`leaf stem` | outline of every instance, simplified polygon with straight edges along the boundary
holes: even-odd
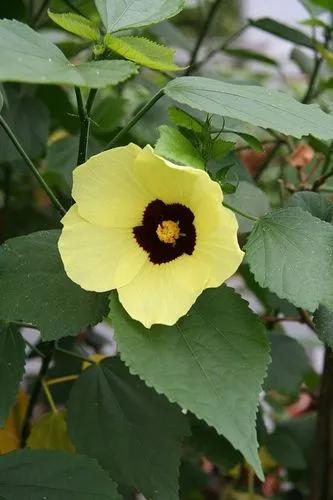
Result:
[[[25,344],[33,351],[37,353],[36,354],[42,358],[45,358],[45,354],[38,348],[27,340],[25,338],[24,340]]]
[[[47,386],[56,385],[56,384],[69,382],[76,380],[80,376],[76,374],[72,374],[74,375],[66,375],[61,377],[53,378],[50,379],[45,381],[45,383]]]
[[[74,357],[88,363],[95,364],[95,362],[91,359],[83,356],[73,351],[71,351],[60,347],[59,348],[57,344],[55,348],[57,350],[55,351],[61,352],[69,356]]]
[[[78,113],[80,121],[81,126],[79,144],[78,158],[77,163],[79,165],[85,162],[87,158],[88,152],[88,147],[90,128],[90,119],[89,115],[91,111],[97,91],[97,89],[91,89],[88,96],[86,106],[84,105],[80,88],[75,87],[75,92],[77,101]]]
[[[224,201],[222,202],[223,206],[244,217],[255,222],[257,222],[259,219],[260,218],[256,217],[230,205]]]
[[[70,0],[62,0],[65,5],[67,5],[67,7],[77,14],[83,16],[84,18],[84,15],[76,6],[72,4]]]
[[[61,214],[65,214],[67,212],[54,193],[45,181],[25,151],[15,135],[3,117],[0,114],[0,125],[3,129],[25,162],[32,172],[38,182],[47,194],[54,205]]]
[[[51,342],[49,346],[49,350],[43,359],[41,367],[35,383],[33,387],[27,410],[24,420],[22,428],[21,437],[21,448],[25,447],[27,439],[29,434],[30,422],[34,409],[39,397],[43,379],[46,375],[53,356],[54,350],[54,342]]]
[[[53,413],[57,413],[58,411],[51,393],[49,389],[48,385],[43,379],[42,383],[43,389],[48,402],[51,409]]]
[[[225,39],[223,43],[218,47],[212,50],[201,60],[195,63],[191,66],[191,73],[207,63],[211,58],[228,47],[230,43],[240,36],[248,27],[250,25],[246,24],[245,25]]]
[[[127,134],[127,133],[150,108],[164,95],[164,89],[160,89],[141,109],[137,112],[123,129],[108,143],[105,149],[109,149],[115,146],[123,136]]]
[[[189,75],[192,71],[199,51],[206,35],[207,34],[213,20],[216,12],[221,4],[221,0],[215,0],[211,5],[207,15],[200,31],[198,35],[196,43],[192,52],[188,67],[186,71],[185,70],[185,75]]]

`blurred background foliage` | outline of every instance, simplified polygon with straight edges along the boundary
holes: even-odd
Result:
[[[267,479],[262,485],[255,479],[251,470],[229,443],[203,422],[188,414],[192,434],[185,445],[180,476],[181,500],[305,499],[309,497],[309,478],[315,435],[315,413],[317,409],[323,353],[322,344],[313,333],[312,319],[300,317],[296,307],[257,286],[245,263],[232,283],[249,299],[252,307],[262,315],[270,334],[272,361],[264,385],[258,421],[260,452]],[[72,170],[76,166],[80,124],[77,114],[74,91],[65,87],[7,83],[2,86],[5,102],[3,114],[24,147],[66,207],[71,203]],[[306,97],[315,61],[310,50],[292,41],[289,47],[282,46],[283,61],[255,43],[255,34],[249,38],[237,37],[222,48],[226,41],[248,23],[244,16],[245,1],[221,1],[200,50],[193,73],[234,82],[265,84],[291,93],[300,100]],[[263,145],[262,152],[255,149],[240,137],[236,139],[235,150],[208,164],[212,173],[227,167],[227,180],[239,188],[226,196],[234,205],[258,216],[281,204],[281,200],[289,197],[298,181],[307,182],[311,175],[316,176],[316,163],[332,146],[310,137],[306,143],[308,156],[304,165],[298,149],[300,141],[260,130],[235,120],[226,119],[226,127],[256,136]],[[0,241],[35,231],[60,227],[58,218],[48,200],[26,168],[18,153],[0,130]],[[99,90],[91,116],[91,136],[89,142],[89,155],[100,152],[154,92],[169,79],[169,75],[144,68],[138,75],[116,87]],[[97,22],[98,16],[92,0],[12,0],[0,2],[0,18],[14,18],[29,24],[52,39],[71,60],[80,61],[90,57],[89,43],[60,29],[47,17],[46,6],[56,12],[79,12]],[[171,20],[137,31],[177,49],[176,59],[180,66],[187,66],[201,30],[212,4],[209,0],[190,0],[182,13]],[[131,130],[122,142],[134,141],[140,145],[156,144],[161,124],[171,124],[168,112],[171,102],[166,97],[157,103]],[[21,415],[25,406],[23,401],[34,377],[36,352],[32,349],[23,391],[4,429],[0,431],[0,452],[4,453],[17,447],[20,423],[13,424],[15,412]],[[59,344],[66,349],[75,349],[88,355],[95,353],[109,353],[114,349],[103,329],[95,328],[82,332],[78,339],[66,338]],[[314,94],[307,101],[317,101],[329,113],[332,109],[332,86],[330,60],[324,58]],[[75,367],[71,358],[60,352],[55,358],[51,376],[77,373],[82,369],[79,361]],[[71,383],[55,387],[53,394],[57,403],[65,405]],[[315,3],[303,2],[305,6],[299,20],[309,19],[308,7],[314,16],[323,11]],[[244,241],[252,226],[251,222],[240,217],[240,239]],[[323,188],[328,197],[333,190],[333,184],[329,179]],[[311,36],[311,27],[298,25],[294,28]],[[48,344],[37,340],[36,348],[43,351]],[[213,118],[212,125],[221,129],[221,119]],[[205,114],[192,112],[192,116],[205,120]],[[262,0],[257,2],[260,17],[260,4],[270,4]],[[131,493],[124,491],[124,498],[133,498]],[[324,12],[325,22],[331,23],[329,15]],[[280,38],[285,40],[287,31],[281,31]]]

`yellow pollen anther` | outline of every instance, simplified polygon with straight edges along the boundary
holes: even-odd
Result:
[[[161,223],[160,223],[157,228],[156,232],[159,239],[161,241],[165,243],[174,244],[179,237],[180,235],[180,229],[178,224],[179,223],[171,220],[166,220]]]

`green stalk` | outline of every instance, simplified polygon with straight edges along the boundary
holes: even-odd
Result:
[[[60,213],[64,215],[67,212],[52,190],[45,181],[27,154],[11,129],[3,117],[0,114],[0,125],[3,129],[25,162],[32,172],[38,182],[47,194],[54,205]]]
[[[127,133],[138,121],[164,94],[164,89],[160,89],[134,116],[122,130],[108,143],[105,149],[110,149],[118,143],[122,137],[126,135]]]
[[[84,106],[81,91],[78,87],[75,87],[76,98],[77,100],[78,113],[80,121],[81,126],[79,144],[78,158],[77,163],[79,165],[85,162],[87,158],[88,152],[88,145],[90,129],[90,118],[89,116],[97,93],[97,89],[91,89],[89,93],[87,101],[86,106]]]
[[[260,219],[259,218],[245,212],[234,207],[223,201],[223,206],[244,217],[255,222],[256,222]]]

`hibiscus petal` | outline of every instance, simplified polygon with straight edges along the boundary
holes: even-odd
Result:
[[[218,203],[222,203],[222,192],[218,183],[211,180],[209,176],[205,171],[188,166],[182,166],[176,165],[155,154],[153,150],[150,146],[146,146],[136,157],[134,171],[136,176],[146,187],[146,189],[150,191],[152,200],[159,199],[168,204],[175,203],[182,203],[194,212],[197,208],[207,197],[213,199]]]
[[[118,289],[119,299],[123,306],[131,317],[143,323],[145,327],[149,328],[154,324],[174,325],[181,316],[185,315],[204,289],[209,275],[209,269],[202,259],[199,260],[192,256],[184,255],[172,261],[160,265],[147,262],[133,280],[127,285]]]
[[[194,256],[203,261],[210,267],[210,277],[205,287],[218,287],[236,272],[244,257],[244,253],[239,247],[237,236],[238,222],[233,212],[221,205],[217,205],[207,200],[206,203],[202,203],[200,210],[197,210],[194,223],[197,231],[197,238]]]
[[[133,144],[123,147],[115,148],[101,153],[92,157],[85,163],[74,170],[73,175],[73,190],[72,195],[78,206],[79,215],[94,224],[105,227],[133,227],[140,224],[145,206],[151,201],[151,195],[133,172],[135,158],[141,152],[141,148]]]
[[[141,269],[147,259],[147,254],[138,246],[130,228],[106,228],[94,225],[83,219],[78,213],[77,205],[73,205],[62,220],[64,227],[58,243],[60,253],[67,274],[71,280],[80,285],[83,289],[101,292],[110,290],[128,284]]]

